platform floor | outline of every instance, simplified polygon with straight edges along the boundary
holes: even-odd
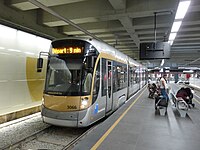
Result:
[[[41,109],[41,101],[37,102],[33,102],[29,104],[20,105],[13,107],[6,108],[2,109],[0,109],[0,124],[3,123],[16,119],[32,114],[40,111]]]
[[[145,88],[137,94],[128,102],[107,119],[100,125],[94,129],[80,141],[75,145],[73,149],[78,150],[98,149],[99,150],[164,150],[200,150],[200,101],[196,96],[194,102],[196,107],[188,111],[188,115],[184,118],[180,117],[178,113],[173,107],[169,105],[166,116],[161,116],[157,113],[155,113],[154,104],[154,99],[147,98],[148,93],[147,88]],[[179,87],[175,84],[170,84],[172,90],[176,91]]]

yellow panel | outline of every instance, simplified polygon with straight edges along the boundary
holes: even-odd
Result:
[[[90,96],[82,96],[84,97],[78,96],[56,96],[44,94],[44,103],[45,107],[49,108],[49,109],[57,111],[64,111],[62,112],[69,111],[75,111],[80,110],[80,104],[81,98],[88,97],[90,102]],[[92,104],[90,103],[89,102],[88,107]]]
[[[27,57],[26,60],[26,74],[27,82],[29,90],[30,95],[32,99],[32,101],[38,101],[42,99],[43,92],[44,86],[45,77],[46,69],[46,60],[44,60],[44,62],[42,72],[37,73],[37,58],[35,58]]]
[[[61,111],[72,111],[79,110],[80,96],[58,96],[46,95],[45,93],[44,98],[44,103],[45,107],[46,107],[52,110]]]

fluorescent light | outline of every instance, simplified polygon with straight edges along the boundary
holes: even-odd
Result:
[[[164,60],[163,58],[160,65],[161,66],[163,66],[165,61]]]
[[[171,32],[178,32],[179,29],[182,23],[182,21],[177,21],[173,23],[172,27]]]
[[[12,49],[8,49],[8,51],[18,52],[22,52],[20,50]]]
[[[172,45],[173,45],[173,41],[174,43],[173,39],[172,41],[168,41],[169,44]]]
[[[191,70],[183,70],[183,73],[193,73],[195,71]]]
[[[189,0],[185,1],[183,1],[179,2],[179,3],[176,13],[175,20],[172,26],[170,36],[169,34],[169,39],[168,43],[171,45],[172,45],[174,40],[176,37],[178,31],[182,23],[182,19],[183,19],[187,11],[191,1]],[[179,21],[176,21],[176,19],[179,19]]]
[[[176,19],[183,19],[187,11],[191,1],[183,1],[179,3],[175,18]]]
[[[170,33],[169,40],[169,41],[173,41],[175,38],[177,33]]]

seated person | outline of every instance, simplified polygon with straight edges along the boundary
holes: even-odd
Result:
[[[155,83],[152,84],[151,83],[148,87],[149,91],[149,98],[153,98],[155,93],[157,89],[157,87]]]
[[[177,98],[182,98],[187,104],[189,101],[189,96],[187,92],[186,88],[182,87],[183,88],[179,89],[176,95]]]
[[[156,91],[157,87],[155,83],[153,83],[152,86],[153,91]]]
[[[190,100],[194,99],[193,98],[193,94],[190,88],[186,87],[188,88],[185,88],[186,91],[188,95]]]

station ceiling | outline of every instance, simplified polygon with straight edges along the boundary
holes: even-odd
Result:
[[[153,67],[160,66],[161,60],[150,60],[140,61],[139,58],[139,46],[141,42],[155,42],[154,25],[154,13],[157,12],[156,35],[156,41],[168,41],[168,39],[175,16],[176,11],[178,6],[179,0],[0,0],[0,23],[5,24],[46,37],[51,39],[69,36],[78,36],[84,37],[88,35],[66,22],[70,21],[79,27],[118,49],[118,50],[142,63],[148,67]],[[164,66],[174,67],[185,66],[200,67],[200,0],[191,0],[190,6],[181,26],[174,42],[171,48],[171,58],[166,60]]]

